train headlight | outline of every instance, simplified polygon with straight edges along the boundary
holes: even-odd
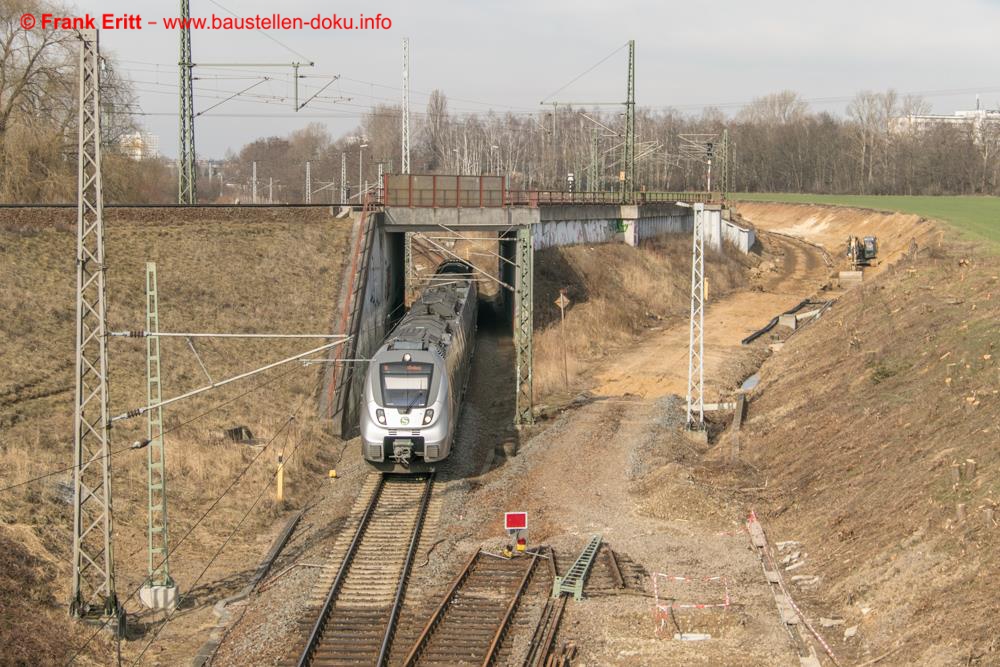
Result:
[[[386,426],[387,423],[384,409],[380,408],[376,410],[376,417],[379,423]]]
[[[434,414],[434,409],[429,409],[425,410],[422,422],[422,425],[426,426],[433,420]]]

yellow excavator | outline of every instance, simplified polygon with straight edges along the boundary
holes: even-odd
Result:
[[[854,270],[860,270],[875,263],[878,249],[878,244],[876,236],[865,236],[863,239],[852,235],[848,237],[846,254]]]

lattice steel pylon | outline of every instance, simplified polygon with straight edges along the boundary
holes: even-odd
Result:
[[[691,430],[702,430],[704,426],[704,251],[704,203],[694,203],[694,221],[692,251],[691,296],[689,342],[689,362],[687,404],[687,427]]]
[[[147,437],[149,444],[147,448],[148,499],[148,585],[170,587],[174,585],[169,575],[168,558],[168,535],[165,457],[162,414],[161,370],[159,328],[156,264],[149,261],[146,265],[146,330],[150,335],[146,338],[147,348],[147,405],[156,407],[147,411]]]
[[[305,169],[305,204],[312,204],[312,190],[311,167],[311,162],[306,160]]]
[[[183,28],[179,30],[180,38],[179,70],[180,82],[180,113],[178,171],[178,204],[195,204],[197,200],[197,174],[195,148],[193,74],[193,68],[190,29]],[[180,16],[182,20],[190,19],[190,7],[189,0],[180,0]]]
[[[634,202],[635,174],[635,40],[629,40],[628,44],[629,50],[628,75],[625,123],[625,135],[623,161],[624,178],[623,183],[623,203],[630,203]]]
[[[401,160],[401,174],[410,174],[410,129],[409,106],[410,89],[409,82],[409,42],[408,38],[403,38],[403,80],[402,103]]]
[[[515,425],[529,425],[533,423],[533,264],[533,245],[532,230],[530,226],[522,226],[517,229],[515,254],[516,272],[514,302],[514,341],[516,357],[516,392]]]
[[[340,187],[341,195],[341,204],[348,204],[347,185],[346,153],[342,153],[341,172],[341,189]]]
[[[101,160],[100,54],[97,30],[82,30],[79,69],[80,84],[78,166],[77,283],[74,440],[74,509],[73,572],[70,611],[76,617],[116,621],[119,630],[123,629],[124,614],[116,595],[112,541],[113,530],[111,461],[109,448],[108,373],[105,286],[106,260],[104,242]]]
[[[731,181],[731,167],[729,137],[728,129],[723,129],[721,144],[719,151],[720,175],[719,184],[721,193],[721,197],[723,201],[727,200],[732,186]]]

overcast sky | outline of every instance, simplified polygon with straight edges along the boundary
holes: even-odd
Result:
[[[334,136],[350,131],[373,102],[397,103],[400,93],[402,37],[411,39],[411,110],[423,112],[429,91],[442,88],[453,112],[494,110],[527,113],[539,111],[539,102],[631,39],[636,39],[636,94],[639,107],[674,107],[690,113],[715,104],[730,114],[756,96],[785,89],[797,90],[814,108],[843,113],[848,98],[861,89],[924,93],[938,113],[973,107],[977,90],[988,107],[1000,104],[1000,76],[995,31],[1000,22],[1000,3],[996,0],[843,0],[823,4],[799,0],[716,0],[712,3],[640,2],[629,0],[423,0],[384,0],[380,2],[295,0],[191,0],[192,16],[229,15],[223,7],[244,16],[280,14],[287,16],[383,14],[393,21],[389,31],[269,31],[282,45],[260,32],[193,32],[193,62],[280,63],[313,60],[316,67],[302,70],[302,100],[339,73],[341,77],[298,115],[292,111],[290,69],[197,70],[196,111],[202,111],[271,74],[251,91],[255,101],[231,100],[196,120],[198,157],[219,157],[260,136],[283,135],[312,121],[325,122]],[[166,31],[161,24],[138,31],[101,31],[102,50],[113,52],[136,85],[146,129],[159,136],[163,154],[176,157],[178,32]],[[619,101],[625,98],[627,55],[623,49],[552,99],[567,102]],[[143,20],[161,20],[180,3],[125,0],[78,0],[79,11],[93,14],[141,12]]]

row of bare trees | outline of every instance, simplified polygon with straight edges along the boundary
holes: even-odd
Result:
[[[636,186],[650,190],[692,190],[706,187],[706,164],[683,155],[682,135],[714,136],[716,148],[724,130],[729,130],[729,187],[734,191],[772,191],[880,194],[1000,194],[1000,122],[938,123],[912,127],[899,120],[929,110],[926,101],[889,92],[859,92],[840,115],[814,111],[795,93],[786,91],[758,98],[731,117],[714,108],[692,116],[673,110],[637,110]],[[570,187],[593,190],[616,190],[622,168],[623,114],[621,109],[590,110],[562,106],[542,113],[451,113],[445,93],[434,91],[424,112],[413,113],[412,172],[506,175],[514,188],[565,190]],[[50,0],[0,0],[0,202],[67,202],[76,198],[76,94],[78,44],[72,31],[24,30],[18,20],[23,13],[66,13]],[[338,202],[344,179],[350,195],[375,182],[379,163],[386,172],[397,171],[400,163],[400,107],[375,105],[352,133],[334,139],[324,125],[313,125],[284,137],[255,139],[210,169],[203,167],[199,187],[201,201],[252,201],[252,164],[257,162],[257,201],[300,202],[306,199],[305,163],[311,162],[313,201]],[[102,67],[105,191],[108,202],[172,202],[176,196],[176,168],[164,160],[131,161],[117,149],[123,136],[136,131],[134,92],[108,57]],[[341,178],[341,163],[346,157],[346,179]]]
[[[706,168],[704,161],[682,157],[681,135],[714,135],[717,154],[724,129],[729,133],[730,190],[747,191],[884,194],[1000,194],[1000,122],[907,124],[906,117],[928,113],[929,105],[922,98],[901,96],[891,90],[884,92],[861,91],[847,106],[845,116],[813,111],[798,94],[787,91],[758,98],[730,118],[714,108],[695,116],[669,111],[638,110],[636,184],[649,190],[688,190],[705,188]],[[539,114],[450,114],[445,94],[435,90],[424,113],[414,114],[411,163],[413,172],[460,174],[498,174],[510,176],[513,188],[567,189],[571,172],[576,189],[614,190],[622,167],[623,114],[565,107]],[[339,194],[341,154],[346,155],[348,191],[353,194],[363,182],[374,183],[379,161],[388,172],[400,164],[400,107],[374,106],[354,132],[334,140],[322,126],[311,126],[286,138],[256,140],[228,159],[223,171],[246,191],[251,160],[259,160],[259,188],[266,173],[280,180],[282,201],[304,200],[304,162],[311,159],[315,189],[333,181]],[[715,175],[722,174],[716,159]]]
[[[19,18],[26,13],[38,16],[45,12],[68,16],[66,9],[46,0],[0,0],[0,202],[37,203],[70,202],[76,199],[77,178],[78,68],[80,42],[73,31],[36,28],[25,31]],[[110,201],[160,201],[171,191],[169,169],[162,161],[134,162],[118,152],[122,137],[137,130],[130,113],[135,100],[131,84],[120,75],[113,59],[105,57],[102,63],[102,142],[105,147],[103,164],[105,197]]]

